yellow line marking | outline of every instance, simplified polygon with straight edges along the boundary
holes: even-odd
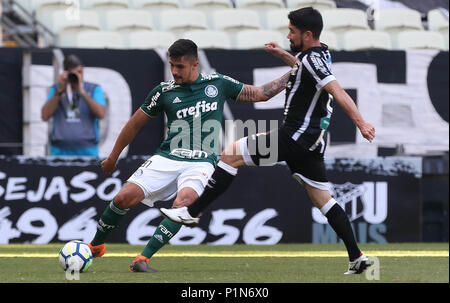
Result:
[[[343,251],[306,251],[302,252],[282,251],[274,251],[266,252],[262,251],[242,252],[197,252],[174,252],[158,253],[153,257],[197,257],[228,258],[250,258],[261,257],[284,258],[299,258],[303,257],[308,258],[318,258],[347,257],[347,252]],[[364,251],[365,255],[379,257],[449,257],[449,251],[442,250],[428,251],[408,251],[404,250],[398,251],[391,251],[376,250],[372,251]],[[0,253],[0,258],[54,258],[58,257],[58,253]],[[106,253],[103,257],[134,257],[140,252],[131,252],[113,253]]]

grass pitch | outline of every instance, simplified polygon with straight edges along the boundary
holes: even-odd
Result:
[[[191,245],[178,246],[167,245],[153,257],[149,264],[160,272],[151,274],[128,272],[128,267],[135,256],[141,252],[144,247],[124,244],[107,244],[107,251],[104,257],[95,259],[88,271],[80,275],[80,280],[71,282],[106,282],[131,283],[135,282],[154,283],[258,283],[266,282],[275,283],[320,283],[324,282],[343,283],[365,283],[428,282],[449,283],[449,243],[403,243],[401,244],[361,244],[360,247],[366,255],[376,257],[378,262],[377,268],[372,271],[370,277],[365,274],[348,276],[343,275],[348,265],[348,258],[343,244],[282,244],[266,246],[238,245],[229,246]],[[38,245],[18,244],[0,245],[0,282],[15,283],[67,283],[65,275],[58,263],[58,253],[63,244]]]

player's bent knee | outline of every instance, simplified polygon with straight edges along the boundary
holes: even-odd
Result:
[[[135,191],[124,188],[114,197],[114,203],[119,207],[123,209],[128,209],[138,204],[144,198],[140,191]]]
[[[173,204],[174,207],[179,207],[188,206],[195,202],[199,197],[199,196],[195,190],[191,188],[183,188],[179,193]]]
[[[221,156],[220,160],[225,163],[229,165],[232,165],[234,161],[234,159],[233,155],[226,154],[224,150],[221,154]]]
[[[222,152],[220,160],[225,163],[235,168],[239,167],[240,166],[245,165],[245,163],[241,155],[236,154],[232,155]]]
[[[136,204],[133,200],[132,202],[132,198],[127,196],[128,195],[124,194],[118,193],[114,199],[114,204],[118,207],[122,209],[127,209],[132,207]]]

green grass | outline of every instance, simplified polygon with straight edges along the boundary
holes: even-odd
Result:
[[[105,282],[200,283],[256,283],[263,282],[284,283],[288,282],[303,283],[315,283],[328,282],[341,283],[350,282],[354,283],[381,282],[387,283],[406,282],[449,282],[449,272],[448,243],[407,243],[403,244],[363,244],[359,246],[368,256],[373,255],[378,257],[380,279],[368,281],[365,274],[348,276],[342,275],[349,264],[343,244],[281,244],[269,246],[236,245],[230,246],[209,246],[205,245],[187,246],[178,246],[168,245],[152,258],[150,265],[160,272],[152,274],[128,273],[128,267],[136,254],[141,252],[144,247],[122,244],[108,244],[106,256],[95,260],[88,271],[81,274],[79,282]],[[65,274],[59,266],[57,255],[62,244],[37,245],[12,244],[8,245],[0,245],[0,282],[26,282],[30,283],[49,282],[67,282]],[[417,253],[422,256],[411,256]]]

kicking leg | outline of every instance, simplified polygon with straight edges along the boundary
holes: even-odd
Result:
[[[147,264],[152,256],[171,240],[170,239],[181,229],[182,224],[173,222],[165,217],[156,229],[153,235],[140,255],[137,256],[131,265],[129,271],[140,272],[155,272],[156,270],[149,268]],[[185,187],[179,191],[173,205],[176,207],[180,207],[192,204],[199,197],[195,190],[189,187]]]
[[[144,193],[140,187],[133,183],[128,182],[124,186],[106,208],[100,217],[97,227],[97,231],[93,239],[89,244],[94,257],[101,257],[105,252],[106,248],[104,243],[111,231],[117,227],[121,220],[131,207],[135,206],[138,203],[144,198]]]

